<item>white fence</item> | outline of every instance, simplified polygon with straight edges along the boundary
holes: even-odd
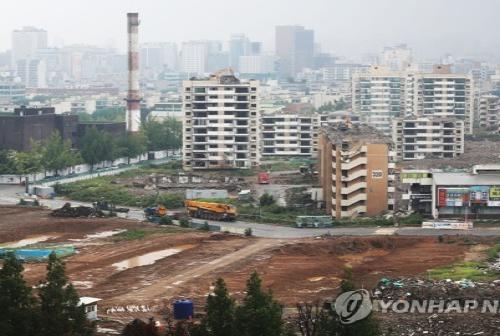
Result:
[[[127,167],[105,171],[95,171],[98,169],[115,166],[123,164],[128,164],[128,158],[120,158],[114,161],[105,161],[94,165],[94,172],[90,173],[91,169],[90,165],[84,164],[68,167],[57,172],[59,177],[65,177],[64,182],[66,183],[89,179],[101,176],[114,175],[136,167]],[[0,184],[15,185],[23,184],[25,181],[25,175],[0,175]],[[43,180],[56,175],[54,171],[47,171],[34,174],[28,174],[29,183]],[[134,164],[146,161],[148,160],[148,153],[145,153],[137,157],[130,159],[130,164]],[[167,157],[167,151],[157,151],[152,153],[155,160],[162,159]],[[52,181],[47,181],[39,184],[45,186],[50,186],[62,181],[56,180]]]

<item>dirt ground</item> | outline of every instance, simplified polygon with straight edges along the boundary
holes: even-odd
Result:
[[[234,298],[239,299],[244,296],[245,283],[252,271],[257,270],[263,279],[263,285],[272,290],[278,300],[288,307],[293,307],[297,302],[322,300],[334,297],[339,291],[339,285],[346,266],[352,267],[354,279],[360,287],[373,288],[382,277],[401,277],[424,276],[428,269],[448,264],[465,258],[472,259],[479,257],[483,250],[464,244],[461,238],[454,242],[440,243],[436,237],[333,237],[284,240],[252,238],[220,233],[212,233],[176,228],[169,232],[153,224],[119,219],[63,219],[50,217],[46,210],[10,206],[0,208],[0,244],[43,235],[51,237],[37,244],[55,243],[76,245],[77,253],[66,259],[67,273],[81,295],[101,298],[99,309],[101,316],[107,320],[126,322],[135,317],[146,317],[157,314],[161,307],[175,298],[193,298],[197,307],[202,306],[214,280],[219,277],[224,277]],[[108,236],[102,238],[93,234],[119,230],[159,230],[141,239],[123,240]],[[26,263],[25,276],[29,283],[36,284],[45,274],[45,263]],[[176,249],[176,253],[141,266],[136,265],[139,257],[168,250]],[[473,238],[484,247],[491,243],[491,238]],[[115,264],[125,262],[131,258],[127,269],[121,269]]]

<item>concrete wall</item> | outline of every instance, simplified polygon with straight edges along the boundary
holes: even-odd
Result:
[[[368,144],[367,147],[368,152],[367,171],[367,216],[374,216],[382,212],[387,210],[388,206],[388,146],[383,144]]]

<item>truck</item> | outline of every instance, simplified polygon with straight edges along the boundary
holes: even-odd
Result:
[[[223,203],[207,202],[200,201],[194,200],[186,200],[185,205],[187,212],[190,217],[207,219],[211,220],[226,221],[235,221],[237,214],[237,210],[235,206],[228,204]]]
[[[258,183],[261,184],[269,184],[270,182],[269,173],[267,172],[260,172],[258,175]]]
[[[167,215],[167,210],[164,206],[160,205],[159,205],[155,207],[149,207],[144,209],[144,214],[148,221],[155,223],[159,223],[162,217],[168,216]]]

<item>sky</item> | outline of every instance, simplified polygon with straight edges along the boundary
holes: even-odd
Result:
[[[29,25],[48,30],[50,45],[89,44],[103,46],[112,46],[124,52],[126,39],[126,12],[137,11],[141,19],[140,42],[180,42],[188,40],[205,39],[228,40],[232,33],[246,33],[252,40],[264,42],[264,49],[271,52],[274,48],[274,26],[279,25],[298,24],[315,30],[316,41],[322,44],[322,50],[341,56],[353,57],[368,53],[378,53],[383,47],[406,42],[420,58],[436,58],[448,53],[458,56],[482,56],[500,59],[500,19],[500,0],[247,0],[26,0],[2,1],[2,19],[0,33],[0,52],[10,48],[12,30]]]

